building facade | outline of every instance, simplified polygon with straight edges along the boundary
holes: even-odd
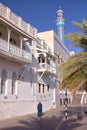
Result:
[[[15,14],[7,7],[5,7],[1,2],[0,4],[0,120],[3,119],[12,117],[19,116],[31,113],[36,113],[37,111],[37,105],[39,101],[41,101],[43,105],[43,111],[45,111],[49,109],[57,107],[59,103],[58,99],[59,91],[59,84],[58,77],[59,79],[59,74],[57,71],[57,65],[61,63],[67,59],[69,55],[69,53],[67,49],[64,44],[62,46],[61,42],[58,37],[54,32],[53,30],[52,30],[50,38],[53,37],[52,42],[50,41],[45,40],[45,37],[43,38],[40,37],[40,32],[38,35],[37,31],[38,30],[30,25],[30,24],[23,21],[21,17],[19,17]]]
[[[44,40],[48,45],[51,49],[53,53],[54,55],[55,53],[56,59],[56,70],[58,70],[59,65],[61,65],[63,63],[69,58],[70,54],[68,50],[65,45],[58,36],[53,30],[49,30],[45,32],[38,33],[38,36],[39,38]],[[62,101],[62,105],[64,105],[65,93],[65,91],[64,90],[60,91],[61,90],[60,87],[60,83],[61,77],[59,72],[57,71],[55,72],[57,72],[55,78],[54,76],[55,80],[55,81],[57,85],[57,86],[55,90],[56,90],[55,95],[55,100],[56,98],[55,102],[56,106],[57,106],[61,105],[61,101]],[[67,97],[70,101],[72,98],[72,97],[70,93],[68,90],[69,93],[67,93]]]

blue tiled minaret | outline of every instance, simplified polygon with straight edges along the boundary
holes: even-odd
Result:
[[[58,34],[59,36],[61,41],[64,42],[64,31],[65,21],[63,15],[64,17],[64,13],[62,9],[61,8],[60,6],[59,9],[56,14],[57,15],[56,26],[57,24]]]

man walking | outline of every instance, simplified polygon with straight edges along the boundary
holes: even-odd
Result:
[[[37,112],[38,116],[38,117],[42,116],[42,103],[40,101],[37,106],[37,108],[38,114]]]

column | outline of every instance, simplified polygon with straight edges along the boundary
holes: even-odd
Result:
[[[20,35],[20,47],[22,50],[22,43],[23,45],[22,40],[23,42],[22,38],[23,39]]]
[[[9,50],[10,40],[11,30],[7,28],[8,36],[8,52]]]

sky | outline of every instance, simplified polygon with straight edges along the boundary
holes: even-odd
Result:
[[[60,6],[64,12],[65,24],[65,31],[64,29],[65,35],[71,33],[79,32],[79,30],[75,27],[73,26],[72,21],[75,21],[81,23],[83,19],[87,20],[87,0],[0,0],[1,3],[10,8],[12,12],[13,12],[17,15],[21,17],[24,21],[30,24],[34,27],[38,29],[38,32],[48,31],[46,30],[50,29],[54,30],[57,34],[56,17],[56,13]],[[75,47],[71,47],[71,41],[65,39],[65,44],[69,50],[70,51],[80,52],[79,51],[80,49]]]

